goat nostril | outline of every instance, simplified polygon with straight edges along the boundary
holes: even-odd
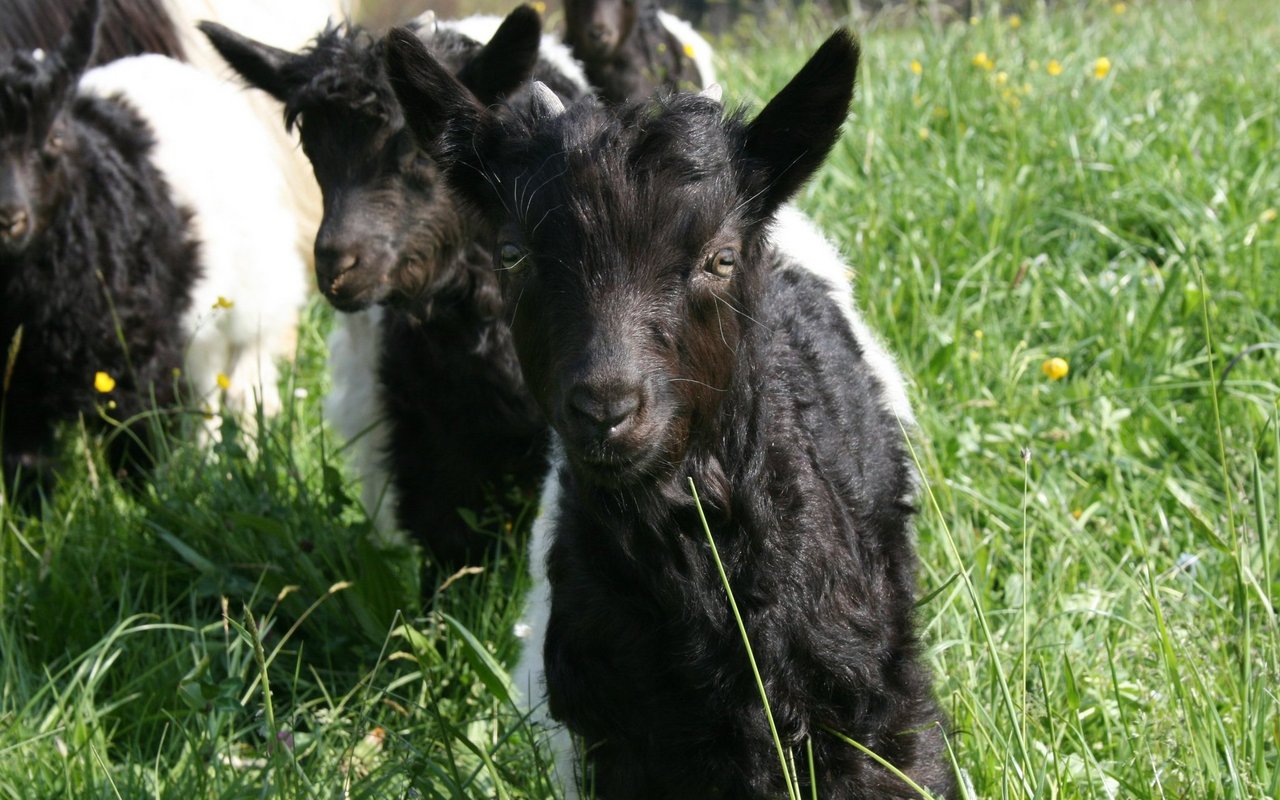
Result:
[[[0,236],[12,239],[16,239],[24,235],[28,229],[29,218],[26,210],[17,210],[4,214],[0,214]]]
[[[346,272],[355,267],[359,261],[358,256],[352,253],[343,253],[335,261],[335,273],[340,274]]]
[[[357,253],[353,251],[324,248],[317,248],[316,255],[317,277],[321,289],[325,294],[330,295],[351,278],[353,271],[360,263],[360,259]]]
[[[635,415],[640,406],[640,393],[638,387],[619,387],[612,391],[597,391],[585,386],[577,386],[570,392],[569,403],[571,411],[583,420],[598,428],[610,431],[619,427]]]

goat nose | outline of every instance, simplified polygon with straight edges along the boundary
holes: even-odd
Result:
[[[27,232],[29,225],[29,215],[26,209],[17,207],[0,208],[0,238],[11,239],[19,239]]]
[[[600,42],[605,41],[609,35],[609,31],[608,27],[602,24],[595,24],[590,29],[589,34],[593,40]]]
[[[586,384],[578,384],[571,389],[568,399],[569,412],[580,420],[604,432],[615,432],[637,414],[641,404],[641,393],[639,384],[619,383],[597,386]]]
[[[327,293],[337,288],[348,274],[358,265],[360,260],[358,255],[353,249],[335,248],[316,248],[316,265],[318,281],[321,289]]]

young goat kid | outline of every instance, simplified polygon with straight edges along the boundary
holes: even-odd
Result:
[[[55,423],[83,414],[92,421],[100,404],[116,419],[130,420],[156,404],[165,405],[174,399],[175,372],[182,364],[182,314],[190,305],[190,290],[199,273],[197,249],[185,214],[173,201],[162,177],[148,159],[153,143],[150,131],[135,113],[115,102],[77,94],[78,79],[92,58],[97,15],[93,7],[79,15],[56,51],[14,51],[0,67],[0,341],[16,355],[5,378],[3,449],[6,488],[19,468],[48,482]],[[137,461],[132,434],[113,436],[112,462]]]
[[[582,61],[588,78],[604,100],[613,104],[648,97],[661,88],[670,90],[708,87],[715,82],[710,46],[687,22],[659,8],[656,0],[565,0],[565,39],[575,56]]]
[[[324,31],[307,50],[296,54],[262,45],[215,24],[201,26],[225,59],[250,83],[284,103],[287,125],[297,124],[324,196],[324,216],[315,240],[316,280],[325,297],[344,314],[330,342],[334,389],[327,404],[328,417],[353,444],[366,506],[382,531],[394,527],[386,511],[393,509],[396,523],[430,548],[438,560],[455,563],[477,553],[481,544],[456,509],[478,509],[509,474],[521,488],[531,489],[545,466],[545,426],[527,393],[510,342],[489,250],[479,242],[492,237],[478,216],[460,204],[444,184],[437,165],[404,127],[402,112],[384,73],[384,43],[352,25]],[[544,40],[538,15],[524,6],[502,20],[485,18],[438,24],[430,17],[413,33],[486,104],[513,92],[534,73],[568,98],[584,95],[587,82],[562,46]]]
[[[838,737],[854,738],[939,797],[951,796],[953,780],[943,756],[943,716],[933,698],[914,627],[913,481],[902,428],[912,421],[899,373],[855,313],[844,267],[832,248],[798,212],[780,207],[820,165],[838,137],[851,97],[859,50],[844,30],[830,38],[791,82],[749,124],[708,97],[683,95],[609,111],[587,101],[565,110],[549,92],[536,92],[527,113],[499,114],[480,105],[408,35],[392,33],[388,65],[410,126],[438,147],[449,178],[500,230],[494,260],[509,305],[514,342],[529,388],[553,427],[556,443],[530,556],[534,582],[526,622],[532,632],[516,683],[574,736],[576,752],[560,737],[556,762],[570,798],[589,785],[601,800],[775,800],[787,793],[755,682],[688,486],[694,481],[745,622],[783,744],[794,756],[802,795],[844,800],[916,796],[908,784]],[[805,742],[812,742],[816,787],[809,787]],[[586,762],[590,775],[579,779],[573,765]]]
[[[219,402],[247,414],[259,399],[268,415],[280,406],[273,358],[287,351],[306,284],[287,216],[279,216],[285,193],[271,168],[270,144],[231,88],[181,63],[156,55],[126,58],[85,73],[95,51],[98,7],[85,4],[57,51],[17,51],[0,64],[0,337],[7,346],[21,332],[12,373],[6,377],[4,454],[7,478],[21,465],[38,471],[51,455],[55,422],[83,414],[93,420],[100,405],[114,418],[132,422],[147,409],[171,406],[180,384],[193,390],[187,398]],[[112,462],[140,461],[142,424],[114,436]]]

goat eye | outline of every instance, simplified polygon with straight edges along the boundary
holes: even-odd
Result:
[[[526,249],[513,242],[504,242],[499,246],[498,253],[499,268],[503,270],[517,271],[523,267],[527,261],[528,254]]]
[[[736,266],[737,252],[732,248],[722,248],[713,255],[707,262],[705,267],[706,271],[718,277],[725,278],[731,277]]]

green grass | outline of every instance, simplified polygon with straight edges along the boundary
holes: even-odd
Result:
[[[1280,639],[1274,605],[1279,594],[1280,350],[1261,348],[1226,366],[1251,345],[1280,342],[1280,130],[1280,16],[1268,0],[1201,2],[1074,4],[1013,23],[992,14],[971,26],[867,28],[856,109],[829,165],[799,200],[850,255],[859,302],[908,375],[921,427],[913,439],[926,483],[918,526],[922,624],[967,798],[1263,798],[1280,796]],[[419,601],[417,554],[372,543],[338,444],[319,423],[327,310],[314,308],[286,392],[294,404],[253,449],[234,435],[216,447],[175,446],[147,491],[135,497],[102,476],[97,443],[66,431],[67,475],[41,520],[0,510],[0,797],[174,798],[329,797],[550,798],[545,757],[506,699],[504,668],[515,661],[524,520],[478,519],[506,545],[493,561],[443,587],[430,614]],[[727,98],[758,103],[782,86],[831,25],[815,19],[741,34],[719,45]],[[1051,382],[1040,367],[1048,357],[1066,358],[1071,374]],[[1098,80],[1094,61],[1106,56],[1112,69]]]

